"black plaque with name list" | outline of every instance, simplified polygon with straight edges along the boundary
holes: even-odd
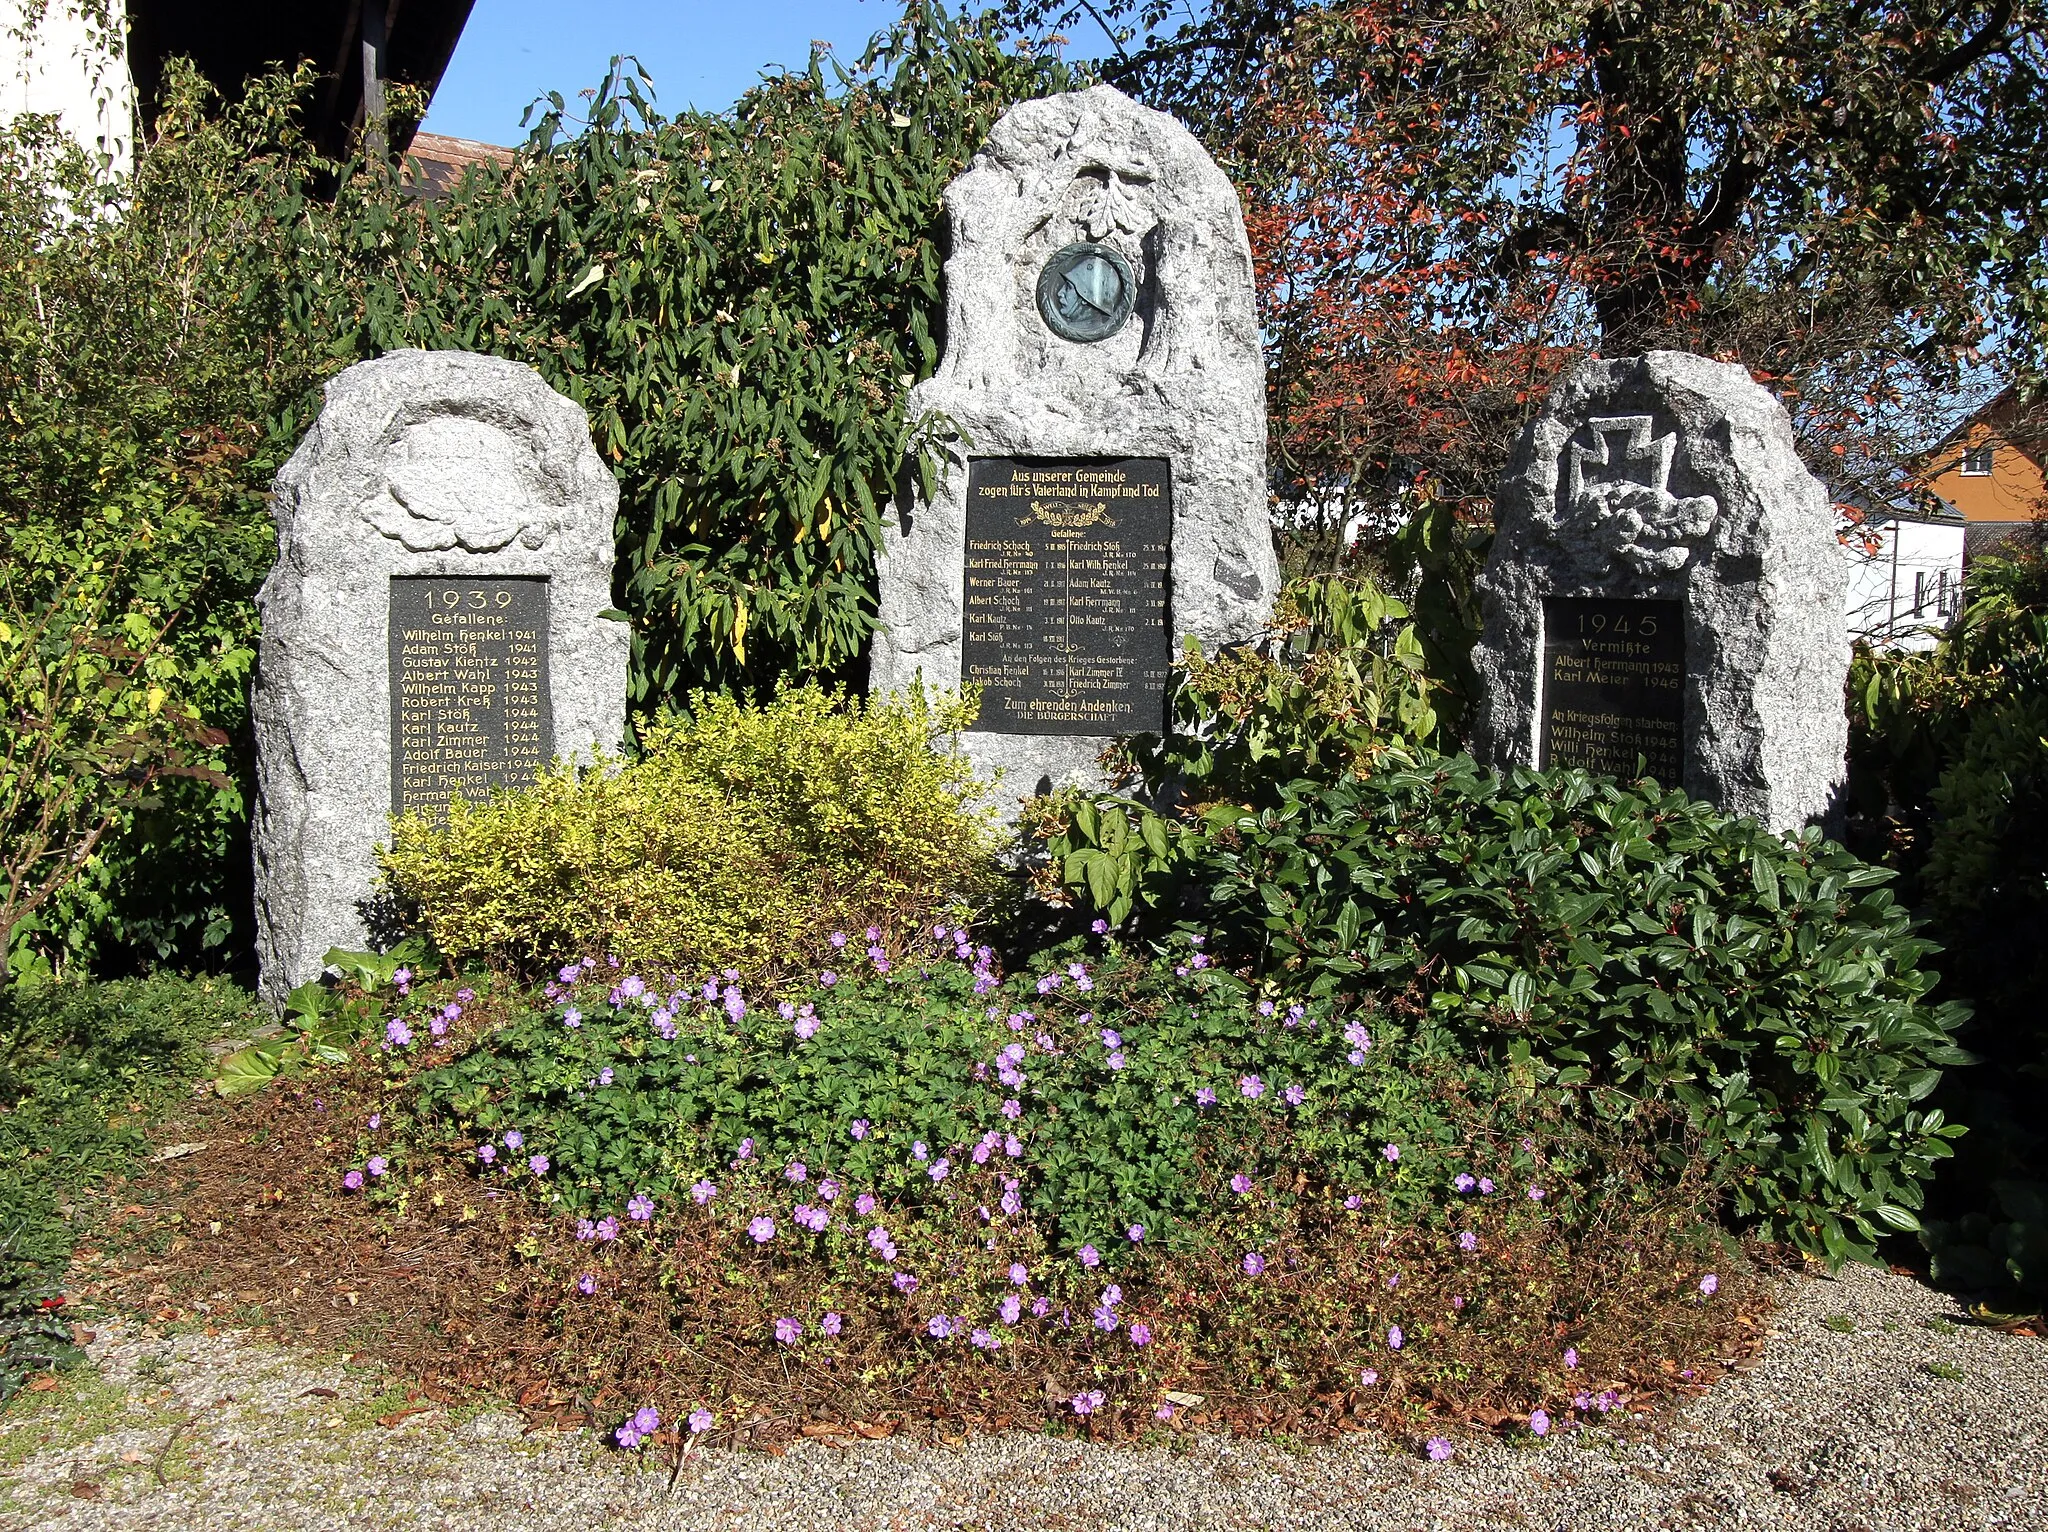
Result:
[[[962,680],[983,688],[979,730],[1026,735],[1099,735],[1164,731],[1170,661],[1168,578],[1172,514],[1170,461],[1156,458],[1106,459],[971,459],[967,493]]]
[[[452,796],[481,803],[495,788],[529,786],[553,756],[548,657],[548,583],[545,578],[392,577],[389,601],[392,802],[394,813],[442,813]]]
[[[1545,769],[1570,766],[1632,780],[1641,756],[1646,774],[1669,788],[1683,784],[1685,667],[1683,602],[1669,599],[1550,597],[1544,599],[1539,766]]]

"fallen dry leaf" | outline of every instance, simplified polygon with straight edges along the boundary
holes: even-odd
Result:
[[[54,1375],[44,1374],[33,1378],[26,1386],[28,1392],[43,1392],[55,1390],[59,1385],[59,1381]]]
[[[869,1423],[855,1422],[851,1428],[865,1438],[872,1440],[884,1439],[896,1433],[897,1423],[884,1421]]]
[[[339,1398],[339,1391],[333,1388],[322,1386],[315,1386],[304,1390],[300,1397]]]
[[[390,1412],[377,1418],[377,1424],[389,1428],[397,1426],[410,1417],[430,1412],[433,1406],[429,1405],[418,1405]]]
[[[74,1481],[70,1487],[71,1496],[82,1499],[99,1499],[102,1494],[102,1485],[92,1481]]]

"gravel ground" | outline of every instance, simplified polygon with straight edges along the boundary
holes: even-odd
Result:
[[[1560,1433],[1546,1443],[1462,1442],[1453,1460],[1435,1464],[1369,1440],[1292,1451],[1220,1438],[1184,1441],[1182,1451],[1117,1449],[1023,1434],[980,1439],[954,1450],[880,1440],[841,1449],[808,1441],[779,1458],[714,1450],[694,1458],[671,1496],[664,1467],[601,1451],[588,1433],[529,1436],[512,1414],[430,1408],[389,1427],[377,1422],[403,1404],[378,1378],[230,1334],[163,1337],[141,1327],[105,1326],[92,1348],[98,1367],[0,1413],[0,1532],[42,1528],[364,1529],[827,1528],[1168,1528],[1581,1529],[1745,1526],[1839,1532],[2048,1526],[2048,1342],[1962,1326],[1950,1301],[1905,1277],[1861,1269],[1793,1284],[1756,1366],[1651,1428]]]

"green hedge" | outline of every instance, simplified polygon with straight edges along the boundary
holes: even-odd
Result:
[[[1198,826],[1172,826],[1131,806],[1092,805],[1054,845],[1075,896],[1104,910],[1130,905],[1133,886],[1151,900],[1151,919],[1193,921],[1237,941],[1236,958],[1310,994],[1385,991],[1440,1032],[1448,1045],[1518,1072],[1609,1120],[1678,1106],[1694,1142],[1673,1138],[1670,1154],[1703,1153],[1717,1162],[1736,1211],[1765,1233],[1832,1260],[1869,1255],[1880,1233],[1916,1229],[1924,1183],[1959,1131],[1923,1103],[1947,1066],[1968,1061],[1950,1039],[1966,1009],[1928,1003],[1937,976],[1920,965],[1933,946],[1913,935],[1909,915],[1883,886],[1889,876],[1812,833],[1789,839],[1647,783],[1633,789],[1575,771],[1497,776],[1455,756],[1328,784],[1295,782],[1267,810],[1215,809]]]

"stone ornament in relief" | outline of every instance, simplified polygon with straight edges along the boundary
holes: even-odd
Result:
[[[496,552],[518,539],[527,549],[539,549],[558,525],[554,509],[536,502],[527,486],[504,475],[504,465],[522,455],[519,445],[502,429],[479,421],[441,416],[409,426],[392,447],[380,492],[362,506],[362,516],[381,533],[414,552],[441,551],[457,547],[476,553]]]
[[[1721,507],[1711,495],[1680,497],[1669,491],[1669,480],[1678,444],[1676,432],[1654,437],[1651,415],[1592,417],[1585,426],[1593,445],[1572,441],[1566,448],[1566,522],[1599,549],[1645,573],[1668,574],[1684,568],[1697,545],[1710,534]],[[1648,463],[1648,483],[1628,477],[1631,463]]]

